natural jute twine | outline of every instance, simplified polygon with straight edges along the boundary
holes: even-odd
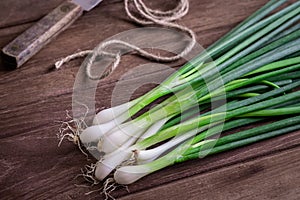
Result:
[[[90,79],[94,80],[98,80],[104,78],[117,68],[120,62],[121,58],[120,53],[111,53],[103,50],[107,47],[113,44],[121,45],[135,51],[134,52],[138,55],[146,58],[152,60],[159,62],[170,62],[175,61],[180,59],[186,55],[191,51],[194,46],[196,42],[196,38],[194,32],[190,29],[184,26],[172,22],[181,18],[187,14],[189,9],[189,0],[178,0],[178,5],[174,9],[166,11],[155,10],[150,8],[146,6],[143,0],[124,0],[125,8],[128,17],[135,22],[144,25],[159,25],[163,27],[174,29],[178,30],[185,33],[191,37],[189,44],[178,54],[174,56],[162,56],[156,55],[140,48],[127,42],[119,40],[111,40],[104,42],[100,45],[94,50],[87,50],[78,52],[68,56],[56,62],[55,65],[56,69],[59,69],[63,64],[68,62],[73,59],[86,56],[89,54],[92,54],[87,63],[86,70],[86,74]],[[95,61],[96,57],[101,55],[110,57],[114,58],[114,62],[108,71],[101,76],[95,76],[91,74],[91,70],[93,62]],[[132,4],[136,11],[135,15],[132,8],[130,9],[129,4]]]

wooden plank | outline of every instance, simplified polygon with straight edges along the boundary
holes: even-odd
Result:
[[[123,1],[116,0],[114,1],[103,1],[100,6],[85,14],[67,30],[65,31],[21,68],[14,71],[3,71],[3,64],[0,68],[0,125],[1,129],[0,138],[0,193],[1,199],[99,199],[98,192],[87,197],[83,194],[97,188],[89,188],[75,187],[74,184],[87,184],[81,179],[73,180],[84,165],[89,162],[85,158],[73,144],[65,142],[58,148],[56,134],[60,124],[54,121],[65,120],[65,110],[71,110],[72,98],[72,91],[75,77],[82,59],[75,60],[68,64],[58,71],[52,70],[54,61],[81,49],[91,49],[101,41],[115,34],[138,26],[130,22],[125,15],[123,7]],[[190,161],[186,163],[173,166],[146,177],[129,187],[130,191],[135,194],[126,198],[137,198],[141,191],[167,191],[160,186],[185,181],[189,177],[209,177],[210,173],[217,173],[233,165],[232,169],[237,170],[241,168],[235,163],[241,163],[295,147],[300,144],[300,131],[229,152],[199,160]],[[235,0],[231,1],[213,0],[204,0],[200,3],[196,0],[191,0],[191,9],[189,14],[177,23],[186,25],[196,31],[199,43],[206,47],[247,16],[264,4],[268,0]],[[14,17],[0,25],[0,47],[2,47],[12,39],[31,25],[36,20],[58,5],[61,1],[55,0],[49,1],[19,0],[8,3],[18,9],[12,13]],[[125,56],[122,60],[121,66],[107,79],[100,82],[96,96],[98,108],[110,106],[112,90],[120,77],[138,64],[148,62],[134,56]],[[159,72],[141,75],[138,80],[131,76],[130,81],[139,81],[152,76]],[[133,95],[138,96],[149,90],[151,86],[145,86]],[[163,1],[161,8],[171,8],[174,4],[170,1]],[[118,197],[127,195],[126,190],[119,190],[112,195]],[[269,174],[260,174],[260,178],[265,180],[265,184],[271,184],[267,179]],[[161,1],[151,1],[151,6],[156,7],[161,6]],[[28,11],[30,4],[39,5],[40,10],[36,9]],[[282,157],[273,155],[272,159],[277,163],[281,162]],[[219,179],[218,187],[225,186],[224,179]],[[257,185],[249,193],[261,191]],[[4,1],[0,1],[0,7],[4,5],[9,5]],[[195,190],[195,195],[200,195],[202,191]],[[265,171],[274,169],[267,165]],[[127,82],[124,87],[129,86],[131,82]],[[290,171],[299,169],[291,167]],[[298,183],[294,180],[289,179],[293,183]],[[280,164],[279,169],[284,169]],[[148,193],[150,199],[152,193]],[[292,188],[291,183],[287,186]]]
[[[33,25],[7,45],[2,49],[4,60],[5,65],[9,66],[13,69],[20,67],[24,63],[28,60],[42,48],[47,44],[52,41],[52,39],[64,30],[68,28],[69,25],[73,23],[76,19],[82,15],[83,9],[78,5],[72,2],[66,1],[57,7],[48,14]]]
[[[274,155],[264,157],[250,161],[233,165],[207,173],[199,175],[195,175],[188,178],[166,184],[120,198],[120,200],[141,199],[147,200],[164,199],[171,199],[175,200],[188,199],[194,200],[201,199],[205,200],[224,199],[236,200],[240,199],[251,200],[267,200],[265,199],[280,200],[285,199],[294,200],[299,199],[300,193],[300,164],[299,166],[300,146]]]
[[[114,3],[110,4],[104,4],[86,13],[79,19],[67,30],[61,34],[52,42],[48,45],[21,68],[17,70],[13,73],[0,71],[0,84],[33,77],[43,74],[48,73],[55,61],[62,57],[66,56],[75,52],[79,49],[92,49],[103,40],[123,31],[138,27],[129,21],[125,14],[123,3]],[[242,20],[266,2],[268,0],[262,1],[256,0],[256,1],[249,3],[249,8],[245,9],[243,4],[236,0],[234,1],[235,9],[232,9],[232,5],[228,3],[224,4],[222,7],[216,6],[220,0],[213,2],[207,0],[200,4],[195,1],[191,1],[191,12],[179,22],[191,28],[197,33],[198,41],[202,46],[206,47],[226,32],[232,27]],[[6,44],[14,38],[12,37],[2,35],[3,39],[2,44]],[[127,63],[122,63],[120,70],[126,66],[132,66]],[[208,8],[203,12],[198,12],[199,9],[202,9],[202,6]],[[78,61],[69,65],[78,67]],[[110,25],[114,23],[114,27]],[[23,28],[20,33],[25,30]],[[60,70],[58,73],[62,73]]]
[[[1,10],[0,15],[0,28],[6,27],[9,26],[13,26],[30,22],[38,20],[40,18],[49,12],[61,3],[64,1],[62,0],[52,0],[48,1],[30,0],[16,0],[14,1],[0,1],[0,6]]]
[[[55,199],[56,195],[60,193],[61,199],[68,199],[68,195],[75,199],[80,199],[84,197],[84,193],[93,190],[99,189],[98,187],[86,188],[77,188],[73,184],[87,184],[81,179],[74,180],[75,176],[80,173],[79,169],[86,163],[88,163],[83,155],[70,143],[65,143],[59,148],[57,148],[57,140],[54,134],[48,134],[58,126],[52,126],[48,125],[47,127],[40,127],[19,136],[15,136],[3,139],[1,139],[1,172],[0,185],[6,185],[0,189],[1,199],[46,199],[50,198]],[[285,136],[276,138],[232,151],[198,160],[191,161],[170,167],[148,176],[129,186],[130,193],[136,193],[153,189],[158,190],[164,185],[168,185],[175,181],[183,181],[189,177],[206,176],[206,175],[235,164],[240,163],[231,169],[236,172],[246,161],[255,160],[272,152],[278,152],[295,147],[299,146],[299,132],[293,134],[289,134]],[[265,184],[272,184],[274,180],[280,178],[275,176],[268,181],[271,176],[264,174],[273,169],[268,164],[265,168],[265,173],[259,174],[265,178]],[[294,162],[294,166],[300,165],[298,157],[285,154],[286,159]],[[117,190],[113,195],[117,197],[127,195],[127,190]],[[91,198],[99,198],[99,193],[96,193],[87,197]],[[248,188],[249,192],[255,192],[258,188]],[[278,159],[276,156],[270,160],[274,161],[274,167]],[[282,166],[278,164],[278,169],[285,171]],[[220,174],[226,174],[227,178],[231,176],[224,173]],[[202,191],[195,193],[200,195]],[[152,193],[148,193],[150,199]],[[300,148],[297,148],[298,153]],[[295,182],[291,181],[292,185]],[[224,180],[223,184],[226,184]]]

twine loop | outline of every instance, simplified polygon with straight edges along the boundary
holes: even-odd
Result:
[[[164,11],[152,9],[145,5],[144,0],[124,0],[124,4],[126,13],[129,18],[133,21],[139,24],[144,25],[159,25],[164,27],[169,28],[175,29],[185,33],[191,37],[189,44],[178,54],[174,56],[162,56],[151,53],[139,47],[124,41],[114,39],[114,40],[105,41],[94,50],[86,50],[75,53],[64,58],[56,62],[55,65],[56,69],[58,69],[64,64],[68,62],[73,59],[86,56],[90,54],[92,55],[87,62],[86,70],[86,74],[90,79],[95,80],[103,79],[111,73],[118,67],[121,60],[121,56],[120,52],[116,53],[113,53],[105,51],[105,48],[112,45],[120,45],[133,50],[136,54],[145,58],[159,62],[172,62],[180,59],[189,53],[193,48],[196,42],[196,38],[194,32],[190,29],[184,26],[174,23],[174,21],[180,19],[188,13],[189,7],[189,0],[179,0],[177,5],[173,10]],[[91,72],[92,66],[97,56],[106,56],[110,57],[114,59],[114,61],[110,68],[104,72],[101,76],[94,76]]]

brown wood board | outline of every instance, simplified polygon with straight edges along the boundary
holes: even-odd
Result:
[[[103,40],[113,35],[139,26],[131,22],[125,15],[123,1],[115,0],[113,1],[104,1],[97,7],[84,15],[19,69],[12,71],[6,70],[4,66],[0,66],[0,199],[100,199],[104,197],[97,192],[85,197],[85,193],[97,188],[76,187],[75,184],[86,184],[82,179],[73,179],[87,162],[86,159],[73,144],[64,141],[61,147],[57,147],[58,142],[56,134],[60,125],[57,121],[65,120],[67,110],[72,110],[72,90],[77,71],[83,59],[77,59],[63,66],[61,70],[53,70],[53,64],[60,58],[80,50],[91,49]],[[121,199],[256,199],[299,199],[300,195],[299,186],[299,156],[300,132],[296,132],[228,152],[198,160],[190,161],[170,167],[148,176],[129,186],[129,193],[121,188],[112,194]],[[248,16],[267,2],[267,0],[190,0],[191,8],[189,14],[177,22],[191,28],[197,33],[197,41],[205,47],[215,41]],[[42,1],[36,0],[18,0],[14,1],[0,1],[0,44],[1,48],[62,2],[61,0]],[[138,64],[148,62],[135,56],[125,56],[122,60],[121,65],[111,76],[100,82],[96,99],[98,108],[110,106],[112,90],[120,77]],[[173,4],[171,1],[161,1],[155,0],[149,4],[154,7],[171,8]],[[139,96],[149,90],[153,86],[141,87],[134,95]],[[145,74],[137,78],[142,79],[150,74]]]

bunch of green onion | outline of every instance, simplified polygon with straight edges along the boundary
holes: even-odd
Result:
[[[94,173],[97,179],[104,180],[109,174],[114,173],[114,180],[121,184],[130,184],[144,176],[170,165],[192,159],[201,158],[205,156],[229,150],[300,129],[300,91],[296,91],[300,84],[300,1],[293,3],[274,13],[274,11],[286,2],[285,0],[272,0],[207,49],[207,53],[202,53],[191,61],[187,63],[157,87],[140,97],[127,103],[101,111],[94,118],[93,125],[85,129],[80,135],[81,143],[89,145],[93,144],[105,155],[98,162]],[[160,104],[141,114],[140,111],[158,99],[164,99]],[[254,128],[238,131],[241,126],[255,124]],[[236,133],[223,135],[228,130]],[[273,122],[269,123],[271,117]]]

